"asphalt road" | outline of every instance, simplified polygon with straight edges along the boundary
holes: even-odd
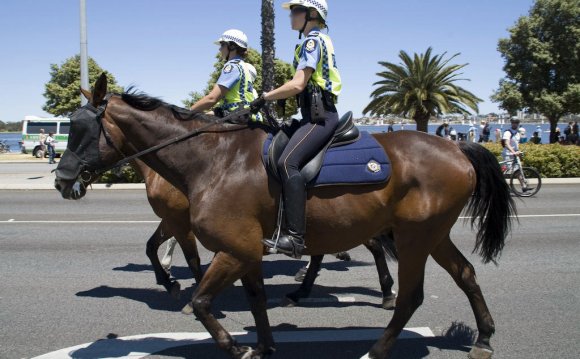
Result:
[[[160,351],[147,351],[150,338],[120,340],[114,338],[153,333],[206,333],[201,324],[192,317],[181,314],[180,310],[191,295],[193,282],[181,254],[176,252],[173,274],[182,284],[181,300],[174,300],[157,285],[145,254],[145,243],[156,227],[158,221],[149,207],[143,191],[102,190],[89,192],[86,198],[77,202],[62,200],[56,191],[0,191],[0,358],[27,358],[85,343],[94,343],[69,355],[76,358],[122,357],[131,352],[157,353],[146,357],[226,358],[212,343],[196,344],[186,341],[174,348]],[[496,334],[492,339],[496,358],[580,358],[580,260],[580,185],[546,185],[536,197],[519,201],[520,223],[516,224],[498,266],[482,264],[478,257],[471,255],[475,234],[461,221],[454,228],[451,237],[476,268],[479,282],[496,323]],[[330,257],[326,259],[309,303],[293,308],[278,307],[278,300],[297,286],[292,276],[305,263],[280,256],[267,256],[264,266],[269,304],[269,318],[275,332],[293,336],[278,343],[275,358],[358,358],[368,351],[375,337],[369,334],[386,326],[393,313],[380,308],[381,299],[377,277],[370,253],[361,247],[351,251],[353,262],[345,263]],[[408,323],[407,328],[427,328],[434,336],[413,336],[411,332],[397,343],[393,358],[465,358],[476,330],[474,318],[467,299],[442,269],[429,259],[425,282],[425,301]],[[219,296],[214,305],[214,313],[225,328],[233,332],[253,331],[254,326],[240,282]],[[209,263],[212,254],[201,248],[202,263]],[[397,264],[389,262],[392,272],[396,274]],[[340,339],[341,334],[348,334],[350,339]]]

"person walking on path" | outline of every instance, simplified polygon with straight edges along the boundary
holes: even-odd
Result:
[[[57,162],[54,160],[55,156],[55,146],[57,141],[54,138],[54,133],[50,132],[46,138],[45,142],[48,150],[49,158],[49,164],[53,164]]]
[[[45,133],[44,129],[41,128],[39,132],[39,144],[43,154],[43,157],[46,152],[46,139],[47,135]]]

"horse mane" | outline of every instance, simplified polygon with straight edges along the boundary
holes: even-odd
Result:
[[[216,120],[215,116],[207,115],[200,111],[193,111],[177,106],[169,104],[158,98],[150,96],[145,93],[138,90],[134,87],[130,85],[121,95],[122,100],[130,106],[138,110],[145,111],[152,111],[161,108],[167,109],[171,112],[175,119],[182,121],[187,121],[195,119],[201,120],[207,122],[211,122]]]

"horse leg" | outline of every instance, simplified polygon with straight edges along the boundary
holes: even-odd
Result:
[[[267,356],[274,353],[274,342],[270,325],[267,313],[267,304],[261,263],[257,263],[246,275],[242,277],[242,281],[250,306],[250,308],[256,324],[258,343],[256,350],[260,353]]]
[[[189,230],[188,233],[184,235],[180,234],[178,240],[182,249],[184,256],[189,267],[194,277],[197,284],[201,282],[203,274],[201,267],[201,263],[197,246],[196,238],[194,234]]]
[[[164,286],[169,293],[175,298],[179,298],[180,288],[180,284],[176,281],[171,281],[169,273],[163,268],[159,260],[157,251],[161,244],[171,237],[169,234],[163,233],[164,220],[162,220],[157,228],[146,244],[146,253],[153,267],[157,283]]]
[[[394,281],[389,271],[386,260],[384,251],[382,245],[379,240],[373,238],[363,245],[372,253],[374,258],[379,277],[379,280],[383,296],[382,307],[387,310],[395,308],[396,293],[392,291]]]
[[[161,264],[166,271],[169,272],[171,266],[173,253],[176,245],[178,241],[174,238],[170,238],[167,242],[165,252],[161,261],[160,260]]]
[[[479,285],[477,284],[475,272],[473,267],[450,240],[449,235],[445,240],[434,249],[432,256],[436,262],[448,272],[467,297],[474,313],[478,329],[478,336],[475,344],[469,354],[469,358],[476,359],[487,359],[492,357],[493,350],[490,344],[490,339],[495,330],[495,325],[487,306]]]
[[[428,254],[426,250],[420,246],[419,236],[416,235],[403,237],[397,233],[396,237],[398,242],[406,244],[401,248],[398,247],[399,257],[399,291],[393,316],[381,338],[374,344],[366,357],[370,358],[381,359],[388,358],[388,355],[398,336],[417,308],[422,304],[424,296],[423,288],[425,267]]]
[[[262,354],[258,351],[256,351],[251,348],[238,346],[234,339],[219,323],[211,313],[211,305],[216,295],[232,284],[238,279],[246,275],[253,263],[244,262],[225,252],[217,253],[193,295],[191,306],[195,315],[201,322],[220,348],[228,353],[232,358],[239,359],[247,359],[262,358]],[[267,317],[267,313],[260,313],[261,308],[260,304],[253,307],[259,317],[263,316]]]
[[[320,271],[321,265],[323,259],[323,255],[312,256],[307,269],[306,274],[299,288],[295,291],[286,295],[286,299],[283,304],[283,306],[291,307],[297,305],[300,299],[304,298],[308,298],[310,294],[319,271]]]

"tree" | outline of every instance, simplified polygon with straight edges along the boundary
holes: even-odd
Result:
[[[190,92],[188,99],[181,101],[187,109],[201,98],[209,93],[215,85],[220,75],[225,62],[217,54],[214,66],[214,70],[211,74],[206,86],[201,92],[197,91]],[[294,71],[292,65],[278,59],[274,59],[274,86],[279,86],[292,79]],[[249,48],[247,54],[245,61],[253,65],[258,71],[258,75],[254,83],[254,87],[258,93],[262,93],[262,73],[258,70],[262,68],[262,57],[255,49]],[[291,97],[286,103],[284,114],[285,118],[297,113],[297,104],[295,99]],[[278,113],[278,117],[282,118],[282,109],[277,108]]]
[[[499,107],[503,109],[508,112],[510,116],[515,116],[518,110],[521,110],[523,107],[523,99],[521,94],[518,89],[517,84],[511,81],[504,79],[500,80],[500,87],[491,97],[491,101],[499,103]]]
[[[514,26],[509,29],[510,38],[499,40],[498,49],[505,61],[504,69],[507,79],[500,83],[500,88],[491,100],[498,102],[504,108],[504,103],[513,101],[515,89],[520,93],[522,103],[520,108],[528,111],[541,113],[549,119],[551,132],[554,135],[558,120],[566,114],[580,112],[580,32],[580,0],[537,0],[527,16],[520,17]],[[511,88],[507,92],[503,87],[507,82]],[[557,142],[556,136],[551,136],[550,142]]]
[[[47,112],[56,116],[68,116],[81,106],[80,97],[80,54],[67,59],[59,66],[56,64],[51,64],[50,74],[51,78],[45,85],[45,89],[44,96],[47,100],[42,109]],[[94,84],[102,72],[106,73],[108,81],[108,88],[110,92],[123,93],[123,88],[117,85],[114,76],[110,73],[104,70],[90,57],[88,61],[89,73],[89,83]]]
[[[455,84],[459,80],[459,71],[467,65],[448,65],[450,61],[460,54],[456,54],[447,60],[443,59],[446,54],[431,56],[432,49],[428,48],[425,54],[414,54],[413,59],[404,51],[400,52],[399,57],[402,63],[379,62],[386,70],[377,74],[382,80],[372,84],[380,86],[371,93],[372,100],[362,112],[374,115],[399,115],[412,118],[416,122],[418,131],[427,132],[430,117],[450,113],[470,114],[468,108],[477,112],[480,99],[470,92]]]
[[[261,16],[262,22],[261,44],[262,48],[262,91],[267,92],[273,90],[275,82],[275,56],[274,23],[275,17],[273,0],[262,0]]]

